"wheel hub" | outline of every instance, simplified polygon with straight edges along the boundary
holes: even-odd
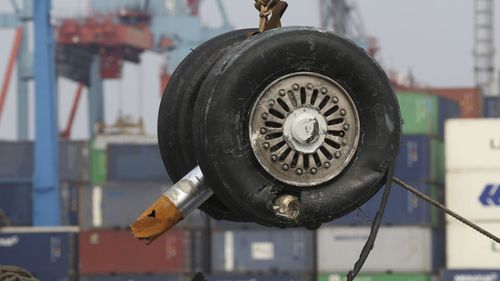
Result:
[[[284,76],[273,82],[261,93],[252,109],[249,126],[251,143],[254,154],[261,165],[271,176],[285,183],[298,186],[313,186],[329,181],[338,175],[349,163],[356,151],[359,139],[359,118],[355,105],[347,92],[337,83],[328,77],[314,73],[302,72]]]
[[[327,134],[327,123],[326,119],[317,109],[310,107],[299,107],[292,112],[285,120],[283,130],[283,134],[288,145],[298,152],[305,153],[314,153],[322,144]]]

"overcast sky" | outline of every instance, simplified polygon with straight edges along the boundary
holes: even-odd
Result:
[[[428,85],[439,86],[471,86],[473,82],[472,70],[473,32],[473,0],[356,0],[368,33],[377,37],[381,46],[381,60],[386,67],[404,72],[411,70],[418,81]],[[120,103],[124,112],[135,117],[143,114],[146,125],[146,129],[149,134],[156,134],[156,125],[157,109],[160,101],[159,92],[159,71],[162,60],[161,56],[148,52],[142,55],[142,65],[125,64],[123,81],[109,81],[105,83],[106,119],[109,124],[116,119]],[[298,25],[319,26],[319,9],[318,0],[288,0],[290,5],[283,21],[284,25]],[[225,7],[229,12],[230,21],[237,28],[255,27],[257,23],[257,15],[250,0],[224,0]],[[13,79],[5,108],[0,120],[0,139],[16,139],[16,85]],[[76,84],[61,78],[59,82],[59,123],[61,128],[65,126],[72,98],[76,90]],[[3,78],[14,34],[12,30],[0,29],[0,78]],[[87,100],[85,94],[78,111],[72,136],[77,139],[87,138]],[[54,0],[53,7],[68,14],[83,12],[89,8],[85,0]],[[217,25],[221,20],[212,0],[206,0],[202,7],[203,21],[208,25]],[[9,1],[0,1],[0,12],[10,11]],[[31,93],[30,115],[33,120],[33,97]],[[496,33],[500,35],[500,20],[496,20]],[[496,5],[496,15],[500,16],[500,5]],[[496,56],[496,64],[500,66],[500,56]],[[33,137],[33,126],[31,126],[31,137]],[[499,38],[496,38],[498,47]]]

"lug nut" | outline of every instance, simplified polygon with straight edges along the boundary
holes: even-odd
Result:
[[[323,87],[322,89],[321,87],[321,93],[324,94],[325,94],[329,91],[327,89]]]
[[[289,170],[289,166],[286,164],[285,163],[282,167],[284,171],[285,169],[285,171]]]
[[[272,155],[271,158],[272,161],[277,161],[278,159],[279,158],[275,155]]]
[[[275,105],[275,101],[274,100],[270,100],[269,102],[269,106],[273,107]]]
[[[341,157],[341,153],[340,152],[336,152],[334,155],[335,158],[338,159]]]
[[[299,169],[296,170],[296,174],[299,175],[303,174],[303,170],[299,168]]]
[[[267,119],[269,115],[267,114],[269,113],[262,113],[261,117],[265,120]]]
[[[260,128],[259,132],[262,134],[266,134],[267,132],[266,128]]]
[[[344,124],[343,127],[343,129],[347,131],[347,129],[348,131],[350,127],[349,124]]]
[[[333,103],[338,103],[339,102],[339,98],[337,97],[333,97],[332,100]]]
[[[300,210],[300,202],[298,198],[294,196],[290,195],[283,195],[279,197],[278,197],[274,203],[273,206],[274,211],[277,216],[290,220],[296,220],[299,214]]]
[[[270,144],[266,142],[266,143],[263,144],[263,146],[266,150],[267,149],[270,147]]]
[[[279,90],[279,95],[281,96],[285,96],[286,93],[284,89],[280,89],[282,90]]]
[[[317,169],[316,168],[312,168],[311,171],[312,174],[316,174],[317,173]]]
[[[341,109],[340,112],[341,115],[344,116],[346,115],[346,110],[345,109]]]
[[[307,86],[308,89],[313,89],[313,85],[310,83],[308,83]]]
[[[342,139],[342,143],[343,145],[347,145],[348,142],[347,139]]]
[[[325,163],[324,164],[324,168],[326,169],[330,168],[330,164],[331,163],[327,162]]]
[[[292,88],[294,89],[292,90],[298,90],[299,89],[299,85],[297,84],[293,84]]]

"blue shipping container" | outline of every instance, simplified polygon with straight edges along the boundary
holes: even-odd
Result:
[[[438,168],[439,162],[439,152],[437,144],[442,141],[421,135],[409,135],[401,137],[400,151],[396,162],[395,173],[396,177],[407,181],[426,182],[439,182]]]
[[[219,276],[215,275],[206,277],[207,281],[312,281],[312,277],[307,275],[292,276],[282,275],[225,275],[221,275]]]
[[[180,277],[178,276],[164,275],[111,275],[107,276],[82,276],[78,279],[81,281],[179,281]]]
[[[386,207],[382,223],[386,225],[418,225],[435,226],[439,224],[439,214],[431,205],[421,200],[411,193],[401,188],[393,187]],[[385,189],[381,189],[376,195],[358,209],[343,217],[332,222],[333,225],[371,225],[372,222],[379,208],[381,200]],[[410,182],[411,185],[415,187],[420,191],[436,199],[442,200],[439,195],[443,193],[443,188],[424,183],[420,183]]]
[[[499,118],[500,116],[500,98],[498,97],[485,97],[484,100],[483,104],[484,112],[484,117],[489,118]]]
[[[0,184],[0,227],[8,225],[19,226],[28,226],[32,225],[32,186],[30,182],[26,184]]]
[[[0,232],[0,264],[19,266],[25,268],[42,281],[76,280],[77,276],[77,264],[76,260],[77,254],[77,250],[76,246],[77,238],[76,230],[65,232],[56,232],[49,229],[39,231],[27,228],[23,229],[19,228]]]
[[[110,144],[107,149],[108,179],[110,181],[147,181],[151,182],[156,181],[164,183],[171,183],[162,161],[158,145],[154,145],[144,144],[140,145],[134,144]]]
[[[444,132],[445,124],[446,120],[454,118],[459,118],[460,116],[460,107],[458,103],[446,98],[442,97],[439,98],[438,113],[438,119],[439,117],[438,126],[438,132],[441,139],[444,139]]]
[[[448,270],[444,272],[442,280],[445,281],[500,281],[500,270]]]
[[[216,274],[225,273],[237,273],[241,274],[258,273],[285,273],[289,274],[294,273],[308,273],[313,272],[314,268],[312,256],[314,252],[314,233],[307,230],[239,230],[214,230],[212,233],[212,257],[211,261],[212,269],[212,273]]]
[[[32,196],[32,183],[21,183],[19,184],[0,184],[0,226],[31,226],[33,223],[32,205],[33,201]],[[79,191],[77,185],[70,185],[66,183],[60,183],[61,201],[61,223],[64,225],[78,225],[79,211]]]

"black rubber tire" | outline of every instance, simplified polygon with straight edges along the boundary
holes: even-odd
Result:
[[[235,210],[240,210],[260,224],[281,227],[305,226],[311,228],[344,215],[360,206],[375,194],[383,184],[388,168],[394,161],[398,153],[401,130],[401,118],[398,102],[387,76],[377,63],[361,49],[348,40],[322,30],[303,27],[293,27],[268,31],[242,43],[226,54],[212,69],[201,89],[196,104],[194,116],[194,136],[197,158],[209,184],[223,203]],[[360,139],[356,154],[343,172],[331,181],[314,187],[300,188],[277,181],[262,168],[255,157],[249,141],[249,121],[251,109],[262,90],[273,81],[287,74],[305,71],[319,73],[336,81],[348,92],[355,104],[360,120]],[[296,221],[289,221],[275,216],[271,203],[281,194],[292,194],[299,197],[301,202],[300,214]]]
[[[196,166],[197,162],[192,137],[192,126],[193,110],[198,93],[204,80],[212,67],[232,46],[245,40],[249,34],[256,32],[256,29],[244,29],[230,32],[220,35],[204,43],[191,52],[176,69],[163,93],[158,116],[158,136],[160,152],[167,171],[173,182],[177,182]],[[199,208],[216,219],[234,220],[238,221],[243,220],[242,216],[237,215],[213,196]]]

